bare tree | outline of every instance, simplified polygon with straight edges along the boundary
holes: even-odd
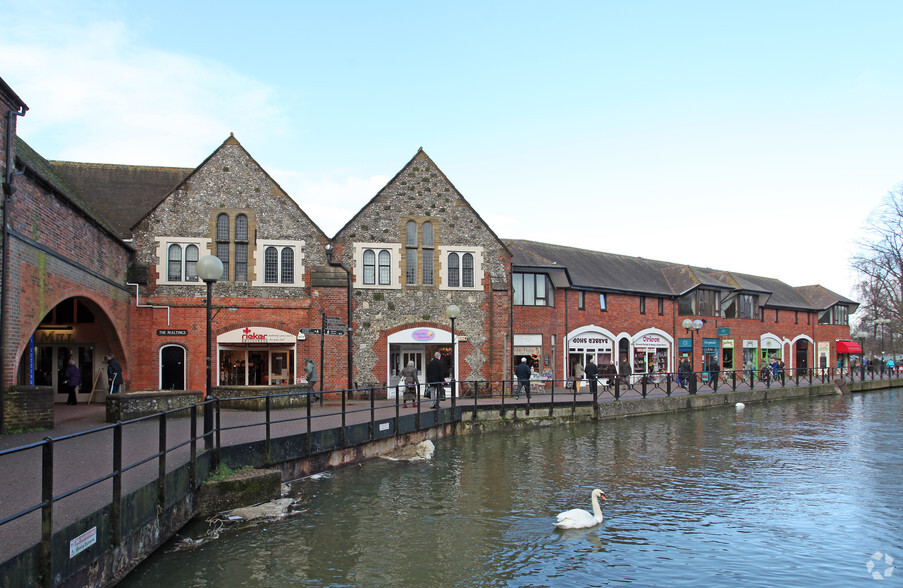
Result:
[[[903,314],[903,184],[889,192],[880,206],[871,213],[868,219],[864,237],[858,241],[859,250],[849,261],[860,277],[858,287],[861,306],[859,328],[868,332],[876,339],[883,334],[878,331],[878,326],[886,328],[893,346],[894,334],[899,333]]]

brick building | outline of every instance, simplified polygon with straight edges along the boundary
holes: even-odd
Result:
[[[565,378],[574,362],[594,361],[636,371],[673,371],[684,356],[699,370],[714,358],[726,370],[759,365],[779,355],[789,368],[833,366],[857,348],[849,339],[848,317],[858,304],[821,286],[794,287],[769,278],[519,240],[502,241],[422,149],[331,240],[231,135],[198,167],[172,168],[46,161],[15,135],[15,119],[25,113],[26,105],[1,79],[4,194],[2,351],[2,386],[43,382],[61,391],[61,368],[74,356],[91,384],[82,388],[82,401],[105,387],[100,358],[110,350],[122,359],[126,390],[205,388],[206,286],[197,276],[197,261],[206,254],[221,258],[225,273],[213,288],[214,385],[276,386],[296,383],[304,377],[304,359],[313,359],[324,389],[397,383],[400,368],[412,361],[422,372],[433,353],[441,353],[450,374],[462,380],[505,380],[520,357],[528,357],[536,377]],[[445,310],[456,305],[457,356],[453,357],[451,322]],[[315,333],[325,325],[343,334]]]

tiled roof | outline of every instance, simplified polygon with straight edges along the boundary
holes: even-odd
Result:
[[[194,168],[182,168],[139,166],[51,161],[53,168],[89,202],[110,224],[121,238],[126,239],[132,237],[131,228],[163,199],[192,172]]]
[[[30,170],[42,181],[52,188],[59,196],[65,199],[109,233],[116,236],[116,232],[101,214],[99,214],[88,199],[62,175],[58,173],[57,169],[49,162],[32,149],[24,140],[16,135],[15,140],[16,157],[22,165]]]
[[[608,291],[667,296],[679,296],[699,286],[768,295],[767,306],[797,309],[821,310],[840,302],[858,306],[855,302],[834,293],[821,286],[793,287],[777,279],[733,272],[672,263],[524,240],[505,240],[513,255],[512,265],[516,269],[558,269],[568,273],[571,287]]]

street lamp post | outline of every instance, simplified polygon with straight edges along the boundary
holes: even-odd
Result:
[[[212,308],[213,284],[221,278],[224,270],[222,261],[217,257],[209,254],[201,257],[197,262],[196,268],[198,277],[205,282],[207,288],[206,299],[206,379],[205,400],[209,400],[211,395],[212,383],[211,357],[212,321]],[[213,445],[213,416],[212,405],[208,403],[204,407],[204,430],[205,448],[210,449]]]
[[[695,320],[687,318],[683,320],[681,324],[684,329],[685,327],[686,332],[691,334],[691,364],[692,370],[689,376],[690,379],[688,389],[688,393],[692,394],[696,394],[697,385],[695,359],[695,334],[704,326],[704,321],[700,319]]]
[[[446,316],[450,319],[451,323],[452,355],[452,384],[450,393],[451,395],[451,406],[454,411],[456,401],[457,377],[457,358],[456,349],[455,326],[455,320],[460,314],[460,309],[456,304],[451,304],[446,307],[445,312]]]
[[[876,325],[880,325],[881,327],[882,356],[882,372],[884,368],[883,366],[886,364],[885,350],[885,346],[886,340],[885,341],[886,326],[891,322],[890,319],[884,318],[880,318],[873,321]]]

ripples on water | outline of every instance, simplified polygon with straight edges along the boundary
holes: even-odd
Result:
[[[844,586],[874,582],[865,570],[869,557],[878,550],[903,561],[901,489],[903,430],[901,395],[898,390],[863,395],[748,404],[742,412],[730,407],[550,428],[467,436],[439,441],[433,463],[405,464],[377,461],[335,472],[334,476],[301,485],[307,512],[286,520],[230,533],[194,552],[158,554],[133,573],[122,586],[323,586],[607,586],[631,583],[648,586],[702,586],[742,584],[756,586]],[[605,490],[604,523],[587,531],[561,531],[553,529],[554,515],[571,507],[590,509],[590,491],[597,486]],[[903,569],[889,580],[899,584]]]

